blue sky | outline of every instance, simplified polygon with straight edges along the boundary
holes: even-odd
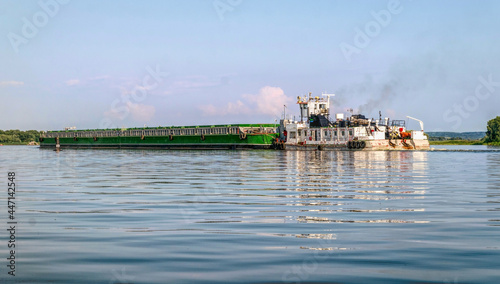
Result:
[[[272,123],[280,117],[284,103],[288,108],[287,113],[298,113],[294,98],[308,94],[335,93],[333,112],[345,112],[350,108],[376,118],[380,109],[386,117],[405,119],[406,114],[424,120],[427,131],[483,131],[488,120],[500,115],[500,21],[497,13],[500,9],[500,1],[389,1],[199,0],[175,1],[128,1],[58,0],[22,1],[0,0],[0,129],[27,129],[50,130],[73,126],[82,129],[86,128],[231,123]]]

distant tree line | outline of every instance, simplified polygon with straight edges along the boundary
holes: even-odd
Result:
[[[434,142],[451,142],[449,143],[457,142],[458,144],[462,143],[465,145],[479,145],[483,144],[492,145],[500,145],[500,116],[497,117],[488,121],[487,126],[487,132],[464,132],[460,133],[454,132],[430,132],[426,133],[428,136],[429,141]]]
[[[427,132],[428,137],[429,141],[438,141],[459,140],[466,140],[475,141],[483,139],[485,136],[485,132]]]
[[[40,131],[34,130],[23,131],[17,130],[0,130],[0,143],[11,144],[26,144],[32,141],[37,141],[37,143],[40,136]]]

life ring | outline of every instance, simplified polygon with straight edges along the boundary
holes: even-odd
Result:
[[[366,142],[365,141],[361,141],[360,144],[360,148],[363,149],[366,147]]]
[[[411,132],[401,132],[401,138],[404,139],[411,139]]]
[[[240,139],[242,140],[246,139],[247,135],[246,137],[246,133],[242,132],[240,134]]]

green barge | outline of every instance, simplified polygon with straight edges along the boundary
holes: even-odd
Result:
[[[142,128],[110,129],[69,130],[55,131],[48,131],[41,134],[40,141],[40,148],[105,148],[130,149],[134,148],[147,149],[271,149],[278,136],[276,124],[238,124],[236,125],[215,125],[193,126],[149,127]]]

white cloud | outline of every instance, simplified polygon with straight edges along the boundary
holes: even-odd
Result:
[[[210,116],[232,115],[241,114],[249,114],[251,113],[251,109],[247,106],[240,100],[239,100],[234,103],[232,102],[227,103],[227,105],[222,107],[217,107],[211,104],[199,106],[198,108],[202,111],[203,115]]]
[[[103,76],[98,76],[89,78],[88,80],[93,81],[97,81],[109,79],[111,77],[108,75],[101,75]]]
[[[201,111],[202,111],[203,115],[210,116],[214,116],[218,114],[218,109],[214,106],[210,104],[208,105],[202,105],[198,107]]]
[[[104,112],[104,116],[110,119],[115,120],[124,120],[131,115],[134,121],[143,123],[150,121],[154,117],[156,110],[154,106],[136,103],[133,103],[129,101],[125,103],[120,104],[109,110]]]
[[[67,86],[72,86],[80,84],[80,80],[78,79],[73,79],[69,80],[65,82]]]
[[[177,89],[195,89],[213,87],[222,86],[220,85],[228,84],[229,80],[228,76],[203,76],[197,75],[199,76],[188,76],[179,78],[172,83],[172,88]]]
[[[179,80],[174,82],[172,88],[175,89],[195,89],[211,87],[219,86],[221,82],[217,81],[208,81],[208,79],[195,79],[197,80],[190,79],[186,79],[184,80]]]
[[[150,91],[155,89],[155,86],[150,86],[146,87],[141,85],[134,85],[130,87],[118,87],[121,89],[121,93],[122,97],[127,97],[132,96],[132,98],[136,101],[141,101],[145,99],[149,94]]]
[[[266,115],[276,115],[280,113],[283,108],[283,106],[288,104],[293,103],[293,99],[286,96],[281,88],[267,86],[262,88],[258,94],[254,95],[243,95],[243,98],[256,105],[256,109],[255,110],[259,113]]]
[[[129,114],[129,109],[125,106],[121,106],[118,108],[113,108],[103,113],[105,117],[106,117],[113,120],[124,120]]]
[[[75,86],[79,85],[90,86],[94,85],[93,86],[104,83],[104,81],[109,79],[110,77],[107,75],[104,75],[100,76],[85,78],[83,80],[77,79],[72,79],[65,81],[65,84],[68,86]]]
[[[156,110],[154,106],[142,104],[137,104],[129,102],[127,102],[127,106],[129,109],[133,119],[136,121],[141,122],[149,122],[154,116]]]
[[[293,103],[293,99],[286,96],[281,88],[268,86],[261,88],[258,94],[246,94],[241,96],[241,100],[237,100],[236,102],[229,102],[226,106],[217,107],[212,104],[199,106],[199,108],[205,116],[216,116],[235,115],[242,114],[246,115],[251,114],[259,114],[271,116],[279,116],[283,108],[283,105],[288,105]]]
[[[230,84],[229,75],[213,76],[201,76],[198,75],[194,76],[172,77],[168,84],[166,82],[164,91],[155,95],[162,95],[183,94],[187,92],[198,92],[207,89],[215,88]]]
[[[18,81],[2,81],[1,83],[0,81],[0,86],[19,86],[24,85],[24,82]]]

